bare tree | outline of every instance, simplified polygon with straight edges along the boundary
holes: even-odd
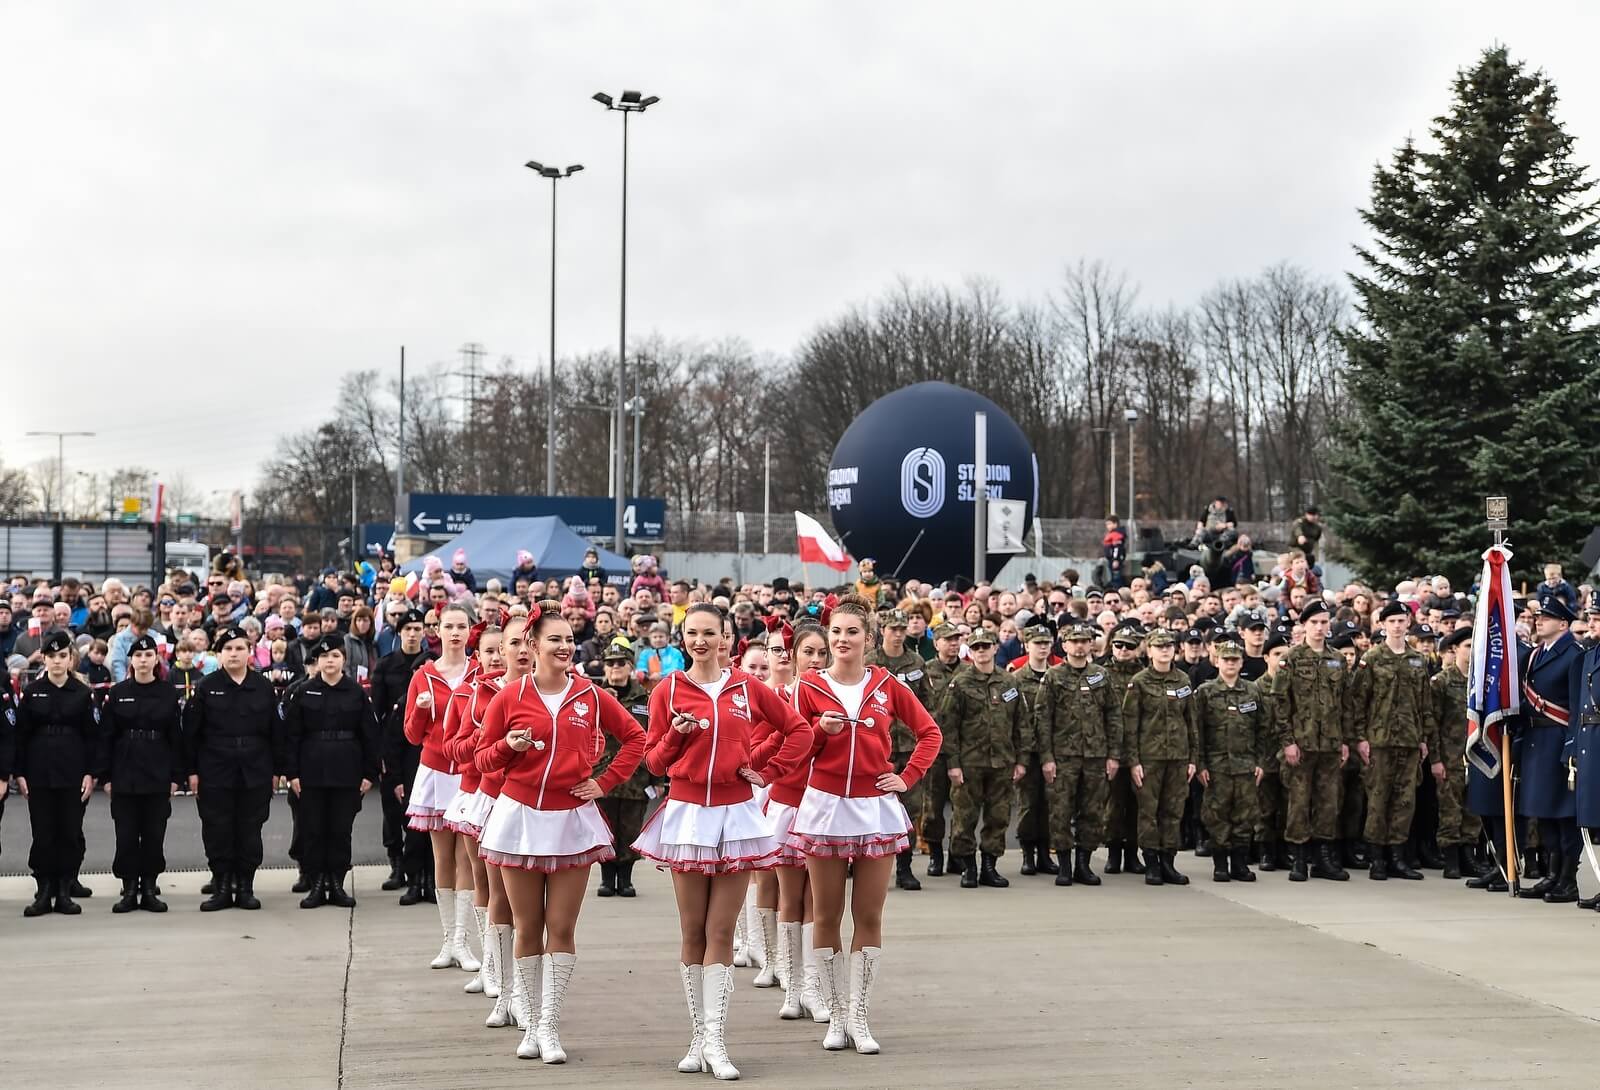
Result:
[[[1099,497],[1101,510],[1110,512],[1111,483],[1106,471],[1111,429],[1120,427],[1120,409],[1127,407],[1128,383],[1126,356],[1135,323],[1136,292],[1124,276],[1100,262],[1080,261],[1067,269],[1061,288],[1052,303],[1062,328],[1061,340],[1066,368],[1066,381],[1082,390],[1084,420],[1097,477],[1100,481]]]

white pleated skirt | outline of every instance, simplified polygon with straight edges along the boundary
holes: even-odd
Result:
[[[768,817],[773,822],[775,834],[779,839],[781,846],[776,865],[788,867],[805,867],[805,855],[790,843],[788,839],[797,810],[795,806],[771,802],[769,798],[764,809]]]
[[[549,872],[613,860],[615,856],[611,829],[594,802],[588,801],[575,808],[558,810],[536,810],[503,793],[494,801],[479,838],[479,855],[487,862],[497,866]]]
[[[430,768],[424,764],[419,766],[410,794],[406,811],[408,827],[414,831],[425,832],[440,831],[446,828],[444,817],[460,788],[460,773],[448,773]]]
[[[911,821],[898,795],[892,793],[866,797],[844,797],[808,786],[794,815],[785,846],[807,857],[840,859],[873,858],[895,855],[910,848]]]
[[[444,826],[455,832],[475,838],[479,837],[496,800],[477,789],[470,793],[459,790],[443,818]]]
[[[632,846],[635,851],[666,869],[676,872],[715,875],[770,868],[777,864],[782,842],[770,820],[754,797],[734,804],[707,806],[671,798],[653,814]]]

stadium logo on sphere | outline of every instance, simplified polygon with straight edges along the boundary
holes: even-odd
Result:
[[[908,452],[901,464],[901,501],[906,512],[914,518],[925,519],[937,513],[943,507],[945,491],[945,461],[938,451],[928,447],[919,447]]]

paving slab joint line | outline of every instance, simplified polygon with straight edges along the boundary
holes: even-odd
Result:
[[[341,1020],[337,1064],[337,1087],[342,1090],[345,1084],[345,1053],[349,1020],[349,994],[354,952],[353,935],[357,908],[350,908],[349,913],[349,920],[347,932],[347,953],[341,997]],[[352,868],[349,874],[350,888],[353,895],[360,892],[356,869]]]
[[[1239,901],[1225,895],[1221,892],[1200,886],[1197,892],[1237,907],[1319,933],[1337,941],[1350,944],[1367,946],[1393,957],[1408,961],[1432,972],[1468,981],[1511,998],[1525,1001],[1600,1026],[1600,1019],[1585,1012],[1572,1009],[1542,998],[1512,991],[1504,987],[1467,974],[1459,970],[1434,964],[1422,958],[1407,955],[1369,940],[1349,938],[1330,931],[1319,925]]]

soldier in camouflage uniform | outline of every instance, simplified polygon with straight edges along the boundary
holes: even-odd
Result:
[[[1257,790],[1258,814],[1255,837],[1259,849],[1260,871],[1270,872],[1290,866],[1284,846],[1285,796],[1277,731],[1281,718],[1279,714],[1279,698],[1275,690],[1276,680],[1288,653],[1288,644],[1281,637],[1273,636],[1263,645],[1266,674],[1258,680],[1258,691],[1266,716],[1269,734],[1262,751],[1262,777]]]
[[[929,685],[924,661],[919,653],[906,647],[908,620],[904,610],[890,609],[878,613],[881,646],[870,650],[865,659],[866,666],[881,666],[909,688],[926,709],[930,703]],[[904,768],[916,746],[910,728],[896,719],[891,727],[892,761],[895,767]],[[897,856],[896,883],[901,890],[916,891],[922,887],[912,870],[913,848],[909,848]],[[923,805],[926,777],[900,796],[908,813],[920,813]]]
[[[1130,874],[1145,874],[1145,868],[1138,858],[1137,797],[1132,781],[1130,764],[1125,759],[1108,786],[1105,824],[1109,858],[1104,870],[1109,874],[1118,874],[1125,868]],[[1111,654],[1105,665],[1117,693],[1125,692],[1128,682],[1145,667],[1140,655],[1142,635],[1135,620],[1119,626],[1110,636]],[[1125,757],[1129,750],[1126,721],[1123,722],[1123,738],[1118,747]]]
[[[1302,882],[1308,879],[1308,856],[1314,855],[1309,872],[1319,878],[1342,881],[1349,877],[1332,851],[1339,808],[1341,767],[1350,752],[1345,713],[1346,664],[1341,654],[1327,646],[1330,617],[1325,602],[1314,598],[1300,613],[1305,641],[1290,650],[1277,677],[1274,689],[1286,800],[1285,838],[1291,846],[1291,881]]]
[[[919,815],[921,836],[926,842],[929,854],[928,876],[937,877],[946,874],[944,843],[946,828],[945,811],[951,795],[951,783],[948,774],[948,759],[942,749],[923,780],[927,787]],[[924,665],[930,709],[935,711],[935,717],[949,683],[959,669],[965,667],[959,656],[961,641],[958,627],[951,622],[941,622],[932,629],[937,656]],[[949,874],[958,875],[959,869],[952,859]],[[941,722],[941,729],[947,731]]]
[[[1123,691],[1107,668],[1089,659],[1094,632],[1088,623],[1077,623],[1061,631],[1066,661],[1048,670],[1036,705],[1035,730],[1044,779],[1050,784],[1051,839],[1060,859],[1056,885],[1101,885],[1101,879],[1090,868],[1090,858],[1103,839],[1108,784],[1120,768],[1122,753],[1121,701]]]
[[[1024,703],[1024,731],[1030,735],[1024,746],[1035,754],[1026,764],[1026,770],[1019,786],[1020,810],[1017,831],[1022,857],[1021,874],[1028,876],[1038,873],[1055,874],[1059,872],[1050,859],[1050,817],[1040,753],[1043,748],[1037,737],[1030,734],[1037,729],[1039,696],[1049,663],[1055,635],[1048,625],[1030,625],[1021,634],[1028,656],[1027,661],[1010,670],[1021,691]]]
[[[1013,676],[995,666],[997,636],[980,627],[967,638],[971,662],[954,677],[945,690],[938,721],[942,729],[954,800],[952,856],[961,860],[963,889],[982,885],[1000,888],[1010,885],[995,869],[997,859],[1003,855],[1015,783],[1023,775],[1031,729],[1025,732],[1021,694]],[[975,854],[975,832],[982,817],[981,869]]]
[[[1128,742],[1127,758],[1138,794],[1138,844],[1144,851],[1146,884],[1188,884],[1188,878],[1175,870],[1175,859],[1179,844],[1181,817],[1199,757],[1197,704],[1187,675],[1173,666],[1177,643],[1172,633],[1158,628],[1145,639],[1150,665],[1130,679],[1121,704],[1125,738]]]
[[[637,895],[630,877],[638,856],[631,846],[640,833],[648,801],[646,788],[657,781],[641,761],[639,767],[631,777],[598,800],[597,804],[614,834],[616,849],[616,861],[601,864],[602,879],[597,895],[603,897],[617,895],[630,898]],[[634,676],[634,662],[630,649],[619,643],[611,643],[603,653],[603,686],[648,730],[649,721],[649,694]],[[598,777],[620,749],[620,740],[606,733],[604,757],[596,766],[594,775]]]
[[[1344,763],[1340,779],[1341,787],[1337,822],[1338,844],[1329,854],[1336,852],[1344,867],[1366,866],[1369,861],[1364,839],[1366,800],[1363,778],[1363,765],[1358,756],[1352,754]],[[1352,678],[1359,663],[1359,652],[1355,640],[1355,633],[1347,627],[1339,628],[1331,627],[1327,646],[1339,652],[1345,660],[1348,678]],[[1356,734],[1352,687],[1346,684],[1344,720],[1347,726],[1346,734]]]
[[[1406,606],[1395,600],[1379,613],[1385,640],[1367,651],[1351,680],[1352,706],[1358,729],[1358,751],[1366,768],[1363,775],[1367,790],[1367,817],[1365,835],[1373,854],[1369,875],[1374,881],[1394,877],[1419,880],[1424,876],[1408,862],[1404,848],[1414,813],[1421,758],[1428,756],[1427,738],[1434,729],[1427,659],[1405,641],[1412,617]],[[1434,774],[1445,771],[1435,757]]]
[[[1203,821],[1213,841],[1213,881],[1255,881],[1248,865],[1250,835],[1259,817],[1256,795],[1264,773],[1262,752],[1274,744],[1268,710],[1264,706],[1256,684],[1242,677],[1244,646],[1226,638],[1215,645],[1219,676],[1202,684],[1196,694],[1201,724],[1201,756],[1199,778],[1204,788]]]
[[[1443,878],[1456,880],[1464,873],[1477,874],[1470,855],[1482,823],[1463,806],[1466,781],[1465,763],[1467,676],[1471,655],[1471,628],[1459,628],[1441,640],[1440,649],[1444,656],[1444,666],[1430,680],[1432,719],[1430,753],[1437,754],[1446,773],[1439,784],[1439,820],[1437,837],[1444,857]]]

